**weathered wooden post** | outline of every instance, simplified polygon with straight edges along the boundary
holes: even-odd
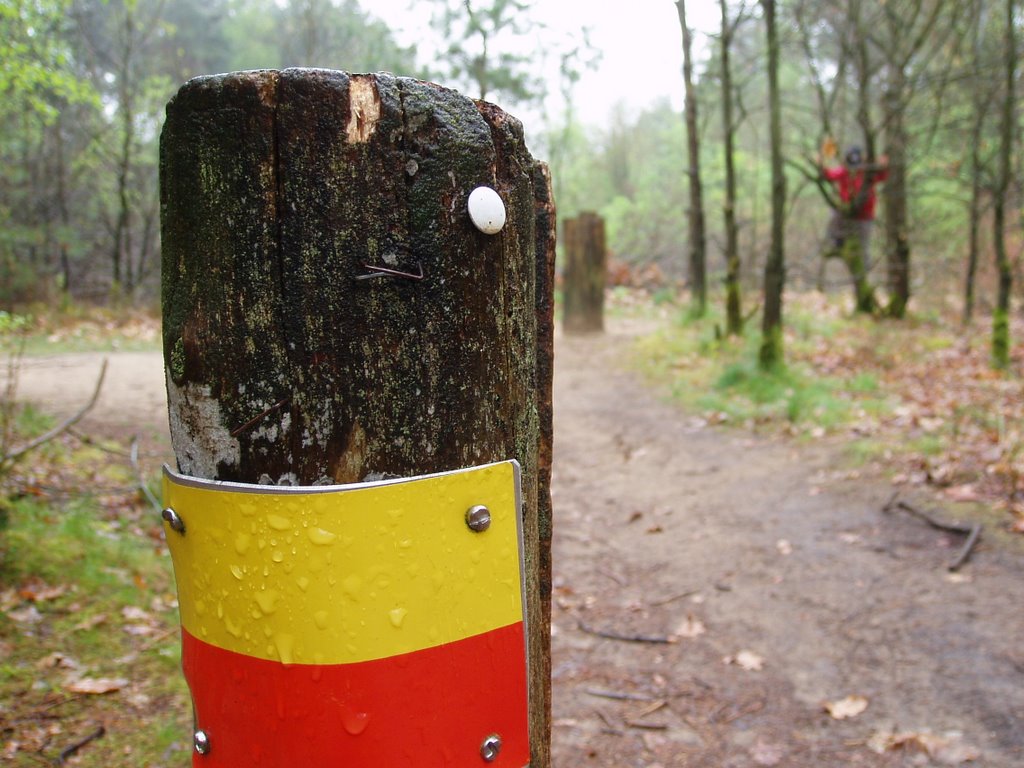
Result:
[[[461,551],[467,524],[450,533],[439,517],[436,538],[417,523],[439,560],[472,558],[462,574],[404,559],[420,540],[401,530],[409,516],[461,504],[461,469],[514,459],[520,466],[529,703],[529,765],[540,768],[550,765],[550,509],[552,305],[555,218],[547,170],[527,152],[520,123],[491,104],[476,102],[436,85],[385,74],[353,75],[335,71],[293,69],[236,73],[192,79],[169,104],[161,142],[163,339],[172,440],[181,476],[250,485],[216,486],[169,475],[171,494],[209,507],[201,521],[165,509],[169,542],[205,542],[175,563],[178,582],[189,581],[194,628],[183,619],[183,657],[203,645],[203,632],[252,651],[262,666],[239,669],[213,692],[203,676],[220,674],[215,660],[184,658],[197,710],[196,765],[515,765],[516,751],[497,734],[460,731],[454,690],[473,682],[475,672],[444,656],[427,664],[443,685],[401,683],[373,694],[395,705],[395,715],[344,708],[348,680],[322,668],[286,622],[340,633],[324,653],[342,652],[365,627],[325,628],[330,617],[373,623],[347,606],[376,601],[398,637],[420,630],[429,643],[473,632],[475,617],[434,615],[417,626],[413,606],[388,603],[397,587],[435,584],[434,592],[494,592],[486,548]],[[427,485],[420,505],[412,482],[378,485],[355,507],[353,530],[323,530],[332,485],[421,476],[444,472],[442,485]],[[245,738],[204,730],[203,717],[230,723],[231,708],[243,706],[269,720]],[[504,204],[507,223],[471,221],[466,200],[477,187],[493,188]],[[345,574],[343,562],[362,546],[400,564],[393,573],[369,564],[374,581]],[[303,617],[286,596],[304,600],[317,588],[337,603]],[[290,701],[312,691],[320,710],[340,707],[334,724],[302,719],[310,704]],[[435,698],[415,705],[430,722],[405,721],[401,697]],[[515,658],[488,658],[482,674],[500,677]],[[301,759],[311,737],[335,753]],[[505,692],[483,690],[472,701],[492,706]],[[416,668],[421,655],[395,655],[397,669]],[[390,542],[351,540],[365,528]],[[219,518],[220,500],[235,494],[233,511]],[[301,486],[310,496],[289,496],[283,486]],[[357,752],[364,742],[389,754]],[[227,615],[245,603],[251,616]],[[328,484],[324,500],[311,487]],[[401,504],[389,494],[411,493]]]
[[[603,330],[603,312],[607,267],[607,258],[604,221],[597,213],[586,212],[564,222],[563,244],[565,253],[563,327],[567,333],[599,332]]]

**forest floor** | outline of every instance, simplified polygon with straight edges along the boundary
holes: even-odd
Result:
[[[852,471],[840,437],[825,436],[808,443],[717,425],[680,410],[623,363],[632,357],[638,324],[612,318],[606,334],[556,339],[554,507],[555,513],[553,624],[554,764],[559,767],[706,766],[710,768],[973,765],[1007,768],[1024,764],[1024,551],[1020,537],[985,534],[968,562],[955,573],[947,569],[964,537],[934,528],[904,509],[884,511],[895,490],[890,478],[862,468]],[[139,434],[147,473],[169,457],[161,357],[153,352],[113,352],[102,396],[80,431],[120,442]],[[93,699],[106,701],[106,745],[83,743],[68,765],[143,765],[110,750],[122,729],[131,753],[130,711],[187,725],[187,697],[140,696],[134,683],[126,682],[75,706],[88,709]],[[68,414],[89,396],[103,354],[78,353],[25,359],[19,390],[52,413]],[[24,676],[24,695],[0,708],[8,718],[0,760],[17,764],[32,742],[17,723],[36,722],[22,710],[54,711],[30,681],[37,672]],[[39,633],[50,618],[45,597],[28,625],[22,588],[1,608],[13,617],[4,627]],[[146,603],[153,629],[143,645],[174,645],[173,613]],[[935,509],[935,497],[919,488],[900,486],[907,505],[953,520],[956,508]],[[185,765],[188,733],[167,737],[166,761],[146,760],[145,765]],[[152,537],[155,525],[139,524],[130,530]],[[118,696],[132,697],[115,717]],[[18,639],[0,637],[12,649],[23,647]],[[81,594],[61,613],[83,603]]]

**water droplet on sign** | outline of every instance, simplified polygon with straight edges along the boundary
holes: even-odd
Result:
[[[346,731],[352,735],[357,736],[365,731],[369,723],[370,715],[364,712],[346,711],[342,717],[343,725]]]
[[[277,515],[267,515],[267,524],[273,529],[279,531],[288,531],[292,526],[291,521],[284,517]]]
[[[277,650],[280,660],[283,664],[291,664],[293,661],[294,638],[291,634],[281,633],[274,638]]]
[[[337,539],[337,534],[318,527],[315,527],[308,530],[308,537],[313,544],[322,546],[329,545]]]
[[[275,612],[280,594],[275,590],[266,590],[268,591],[256,593],[255,598],[256,602],[263,614],[271,614]]]
[[[236,535],[234,544],[236,552],[240,555],[244,555],[248,550],[251,544],[251,538],[250,534],[240,533]]]
[[[362,581],[360,577],[353,574],[344,578],[342,585],[344,590],[352,599],[357,600],[359,599],[361,588],[362,590]]]
[[[396,608],[389,611],[389,618],[392,625],[396,628],[400,628],[402,625],[405,617],[408,613],[406,609],[399,607],[401,608]]]

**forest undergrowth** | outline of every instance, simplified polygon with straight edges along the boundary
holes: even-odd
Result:
[[[629,290],[616,289],[611,298],[611,311],[654,311],[667,321],[637,344],[637,364],[703,425],[727,424],[763,433],[790,437],[810,446],[822,440],[843,447],[849,466],[837,470],[853,479],[865,474],[884,475],[896,493],[904,488],[931,489],[942,499],[1003,513],[1006,531],[1024,532],[1024,320],[1013,319],[1011,369],[1002,373],[991,368],[989,325],[981,318],[965,329],[951,312],[920,313],[900,322],[854,314],[848,298],[812,292],[786,294],[785,365],[768,373],[757,367],[758,328],[750,328],[743,338],[722,338],[723,320],[713,311],[700,320],[687,314],[685,297],[661,294],[661,302],[648,305]]]

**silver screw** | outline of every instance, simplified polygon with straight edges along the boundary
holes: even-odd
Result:
[[[500,736],[496,734],[492,734],[485,738],[480,747],[480,753],[483,759],[488,762],[493,762],[498,757],[502,744]]]
[[[211,747],[209,738],[206,732],[202,730],[197,730],[194,734],[194,747],[196,752],[201,755],[205,755],[209,753]]]
[[[180,534],[184,535],[185,531],[185,524],[181,517],[172,508],[168,507],[163,509],[161,515],[162,519],[167,522],[170,528]]]
[[[467,509],[466,516],[466,523],[469,528],[475,532],[481,532],[485,531],[490,527],[491,521],[491,515],[489,510],[486,506],[480,505],[476,505]]]

